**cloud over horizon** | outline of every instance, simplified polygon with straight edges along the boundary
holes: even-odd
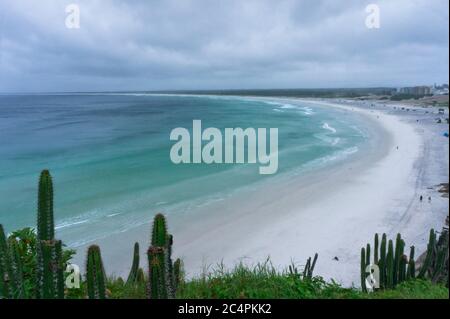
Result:
[[[355,87],[416,85],[448,82],[449,30],[449,4],[447,0],[393,0],[367,1],[357,0],[339,1],[331,0],[227,0],[103,1],[1,0],[0,5],[0,92],[143,90],[270,88]],[[371,3],[377,3],[381,10],[381,29],[368,29],[365,24],[366,6]],[[65,27],[66,6],[72,2],[80,6],[80,29],[69,29]]]

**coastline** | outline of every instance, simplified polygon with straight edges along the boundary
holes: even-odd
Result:
[[[208,266],[222,262],[229,267],[240,261],[251,264],[264,261],[269,255],[275,267],[285,267],[293,261],[301,267],[306,258],[317,252],[319,256],[316,273],[327,279],[332,278],[345,285],[358,284],[359,272],[359,249],[371,240],[375,232],[386,232],[392,238],[399,230],[409,244],[415,244],[419,252],[423,251],[429,228],[440,226],[448,212],[431,216],[425,211],[432,207],[418,207],[418,190],[422,186],[418,182],[426,164],[426,136],[411,123],[407,123],[402,117],[382,110],[366,109],[351,105],[346,105],[314,100],[301,100],[342,109],[351,112],[357,112],[373,123],[377,138],[367,154],[357,155],[356,159],[340,165],[338,171],[331,167],[319,172],[296,177],[277,183],[200,208],[195,215],[195,222],[187,213],[176,221],[168,220],[170,231],[174,236],[174,256],[181,257],[184,261],[188,276],[200,275]],[[142,257],[148,245],[150,224],[140,226],[126,232],[96,241],[101,246],[105,264],[112,266],[107,272],[126,277],[131,262],[131,248],[135,240],[140,242]],[[85,247],[79,247],[75,263],[84,264]],[[142,258],[141,266],[146,268],[146,258]],[[288,101],[299,101],[296,99],[282,99]]]

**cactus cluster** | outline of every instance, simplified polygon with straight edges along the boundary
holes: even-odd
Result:
[[[427,248],[426,256],[418,275],[419,278],[428,278],[436,283],[439,282],[448,284],[449,280],[448,276],[449,268],[449,233],[447,228],[444,228],[438,240],[436,233],[433,229],[430,231],[429,240]]]
[[[409,279],[415,278],[414,246],[411,247],[409,257],[405,255],[405,243],[400,234],[397,235],[395,243],[391,240],[388,241],[386,234],[382,234],[381,244],[377,233],[374,240],[373,262],[371,258],[371,245],[369,244],[361,249],[361,287],[364,292],[368,291],[368,288],[366,284],[367,272],[368,266],[374,265],[378,266],[379,274],[378,283],[380,289],[392,289],[402,282]]]
[[[436,282],[446,283],[448,286],[449,252],[448,248],[449,238],[448,229],[444,228],[438,240],[435,231],[431,228],[425,257],[421,267],[417,270],[415,256],[415,246],[410,246],[409,257],[405,253],[405,243],[400,234],[397,235],[395,243],[391,240],[387,241],[386,233],[382,235],[381,244],[377,233],[375,236],[375,246],[373,263],[371,262],[370,249],[371,245],[367,244],[366,248],[361,248],[361,286],[363,291],[367,291],[366,283],[367,269],[368,265],[377,265],[379,270],[379,285],[380,289],[392,289],[404,281],[416,278],[426,278]]]

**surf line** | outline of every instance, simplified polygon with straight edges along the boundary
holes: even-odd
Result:
[[[267,128],[225,128],[223,135],[221,130],[211,127],[202,130],[202,125],[201,120],[193,120],[192,130],[192,134],[188,129],[180,127],[173,129],[170,134],[170,140],[177,142],[171,147],[170,154],[170,159],[175,164],[246,164],[260,164],[259,169],[259,174],[264,175],[268,175],[275,174],[278,169],[278,128],[269,128],[269,145],[267,145]],[[247,156],[245,156],[245,150],[247,150]],[[208,142],[204,145],[203,146],[203,142]]]

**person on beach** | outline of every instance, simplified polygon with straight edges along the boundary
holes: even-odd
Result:
[[[423,200],[423,196],[421,194],[420,198],[420,202],[424,201]]]

